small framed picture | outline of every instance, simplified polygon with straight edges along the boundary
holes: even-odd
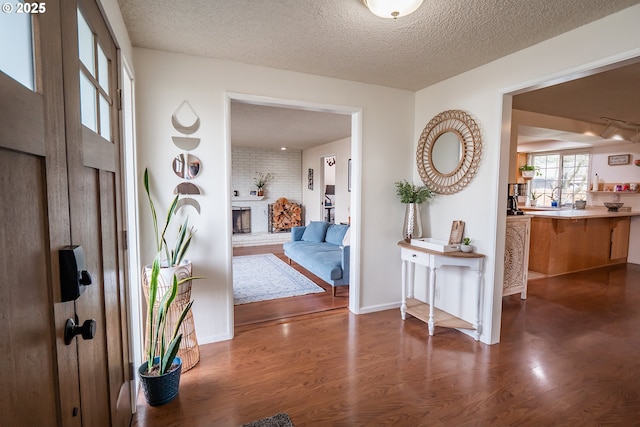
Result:
[[[630,163],[630,159],[631,155],[629,154],[624,154],[622,155],[614,155],[608,156],[608,165],[626,165]]]
[[[313,190],[314,188],[314,169],[310,168],[308,170],[308,188],[309,190]]]
[[[249,194],[254,196],[257,195],[257,191],[255,190],[251,190],[249,193]]]
[[[449,240],[448,245],[460,244],[462,241],[464,230],[465,225],[464,221],[458,220],[452,221],[452,226]]]

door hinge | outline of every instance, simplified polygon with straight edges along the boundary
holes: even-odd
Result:
[[[129,379],[132,380],[134,378],[135,372],[134,364],[131,361],[128,366],[129,370]]]
[[[127,230],[123,230],[123,241],[122,246],[124,250],[128,250],[128,234]]]
[[[123,100],[122,99],[122,89],[118,89],[117,92],[117,107],[118,111],[122,111]]]

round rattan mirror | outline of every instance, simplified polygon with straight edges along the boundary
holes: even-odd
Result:
[[[424,184],[431,190],[439,194],[453,194],[462,190],[469,184],[477,172],[482,152],[482,144],[480,130],[475,121],[466,112],[459,110],[448,110],[439,114],[432,119],[424,129],[419,140],[416,156],[418,172]]]

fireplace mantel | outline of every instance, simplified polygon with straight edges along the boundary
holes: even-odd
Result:
[[[232,201],[260,201],[265,198],[263,197],[265,196],[246,195],[248,196],[232,196]]]

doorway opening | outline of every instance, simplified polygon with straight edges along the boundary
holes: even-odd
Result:
[[[609,124],[606,116],[613,116],[623,123],[637,116],[637,99],[628,87],[637,87],[640,68],[640,57],[633,57],[625,60],[567,74],[559,84],[556,79],[541,82],[537,85],[503,95],[503,123],[511,127],[510,139],[502,138],[502,162],[508,174],[499,180],[506,189],[506,182],[524,181],[518,169],[524,164],[539,165],[533,159],[558,153],[558,158],[575,158],[577,153],[588,153],[588,171],[582,174],[582,181],[577,185],[574,172],[552,182],[556,194],[570,194],[572,187],[578,186],[581,193],[570,201],[584,200],[587,207],[596,208],[615,194],[598,194],[597,190],[590,191],[594,184],[591,178],[601,164],[610,175],[623,170],[606,167],[610,150],[628,152],[637,150],[632,142],[637,131],[622,132],[622,139],[617,140],[605,135],[603,131]],[[532,219],[530,234],[531,238],[524,260],[524,283],[521,275],[518,280],[524,288],[510,292],[507,288],[513,285],[508,279],[515,277],[511,269],[519,264],[515,260],[505,261],[503,303],[512,307],[537,286],[560,277],[570,280],[575,269],[568,267],[566,271],[547,271],[544,262],[550,253],[539,250],[533,239],[538,232]],[[533,207],[531,203],[534,191],[529,190],[519,203],[526,209],[548,209],[548,207]],[[505,257],[514,255],[514,242],[509,240],[510,227],[508,223],[505,241]],[[624,258],[632,261],[640,256],[632,245],[624,245]],[[533,181],[549,181],[547,171],[541,167]],[[640,223],[631,221],[630,237],[640,234]],[[640,200],[630,198],[626,200],[634,211],[640,206]],[[568,265],[556,253],[554,267]],[[562,161],[566,169],[577,168],[578,162]],[[590,260],[591,268],[600,267],[594,258]],[[611,260],[622,258],[617,256],[610,256]],[[609,249],[612,240],[605,243]],[[500,204],[506,207],[506,201]],[[570,203],[566,208],[573,208]]]
[[[229,286],[229,295],[233,299],[233,282],[238,276],[234,262],[235,257],[257,256],[270,254],[321,288],[321,292],[289,297],[238,304],[232,302],[231,321],[236,332],[264,324],[302,315],[313,315],[329,310],[355,308],[358,293],[357,274],[351,273],[350,285],[339,287],[335,296],[330,285],[295,263],[290,263],[283,251],[282,244],[291,239],[291,232],[268,233],[269,206],[283,198],[301,206],[304,225],[312,221],[325,221],[325,200],[334,207],[337,199],[343,200],[342,211],[329,214],[331,222],[348,222],[353,215],[353,227],[357,228],[358,197],[359,181],[356,173],[361,143],[360,114],[358,109],[244,95],[230,93],[228,97],[229,127],[227,146],[229,162],[230,189],[229,193],[230,211],[250,202],[255,204],[252,208],[252,235],[263,214],[267,229],[264,240],[243,244],[232,231],[230,223],[230,261],[232,282]],[[273,173],[273,180],[265,187],[264,196],[258,200],[251,199],[250,173]],[[351,272],[360,261],[356,229],[351,231]],[[251,130],[252,122],[260,125],[259,133]],[[290,140],[286,130],[292,130],[295,134]],[[343,186],[345,195],[336,194]],[[313,140],[316,135],[327,134]],[[346,171],[350,162],[352,170]],[[251,165],[247,170],[246,159]],[[353,181],[348,185],[347,176]]]

